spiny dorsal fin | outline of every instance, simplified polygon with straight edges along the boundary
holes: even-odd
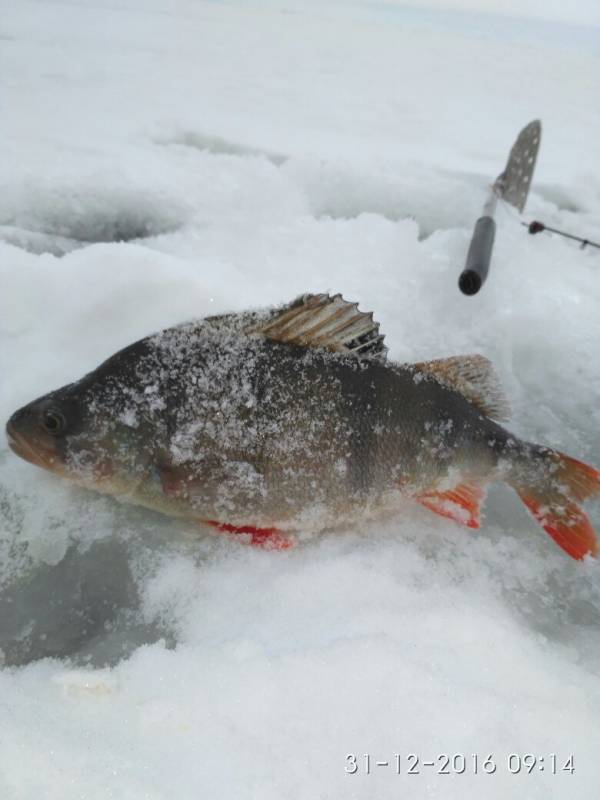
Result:
[[[323,348],[332,351],[352,354],[359,358],[374,358],[385,361],[387,350],[383,343],[384,336],[379,333],[379,324],[374,321],[372,313],[360,312],[357,303],[350,303],[344,300],[340,294],[332,296],[324,294],[311,295],[307,294],[302,296],[256,327],[250,328],[247,332],[260,334],[271,340],[308,347]]]
[[[506,421],[510,415],[509,405],[505,397],[499,380],[490,361],[481,355],[474,354],[463,356],[458,356],[413,364],[412,367],[415,371],[433,375],[437,380],[459,392],[474,405],[485,415],[498,421]]]

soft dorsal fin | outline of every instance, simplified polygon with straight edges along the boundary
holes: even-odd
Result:
[[[437,380],[459,392],[474,405],[485,415],[498,421],[506,421],[510,415],[509,405],[505,397],[499,380],[490,361],[481,355],[474,354],[463,356],[458,356],[413,364],[412,367],[415,371],[433,375]]]
[[[348,353],[360,358],[374,358],[385,361],[387,349],[383,343],[384,336],[379,333],[379,324],[373,320],[373,313],[359,312],[357,303],[350,303],[344,300],[340,294],[332,296],[325,294],[307,295],[302,296],[255,327],[250,328],[247,332],[260,334],[271,340],[308,347],[324,348],[331,351]]]

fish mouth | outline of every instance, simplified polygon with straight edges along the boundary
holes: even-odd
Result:
[[[50,470],[54,470],[57,461],[55,452],[49,448],[39,445],[34,446],[21,434],[11,429],[7,426],[6,434],[10,449],[18,456],[35,465]]]

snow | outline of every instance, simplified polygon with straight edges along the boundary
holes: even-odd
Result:
[[[478,351],[495,362],[511,402],[513,432],[600,466],[600,256],[549,234],[529,236],[513,211],[501,210],[490,279],[477,297],[462,297],[456,287],[473,223],[519,129],[534,117],[544,120],[542,147],[525,216],[598,240],[600,212],[600,120],[597,109],[600,37],[597,3],[433,1],[426,7],[373,1],[257,3],[148,0],[4,3],[0,26],[2,105],[0,184],[0,419],[35,397],[83,375],[120,347],[161,328],[206,314],[283,302],[307,291],[339,291],[376,315],[393,359],[406,362]],[[292,552],[261,552],[77,488],[14,457],[3,439],[0,445],[0,641],[6,664],[0,673],[0,796],[5,800],[97,798],[435,798],[596,798],[598,785],[600,585],[596,562],[574,563],[535,525],[510,489],[491,488],[482,529],[476,533],[409,504],[400,515],[308,539]],[[446,775],[421,765],[421,775],[394,775],[394,752],[433,760],[441,753],[468,755],[465,775]],[[545,755],[545,769],[512,776],[506,766],[509,753]],[[496,773],[473,775],[472,754],[495,755]],[[549,753],[563,763],[573,753],[575,771],[550,774]],[[364,769],[364,753],[393,766]],[[360,759],[357,775],[343,772],[352,752]],[[600,531],[600,505],[589,505],[590,517]]]

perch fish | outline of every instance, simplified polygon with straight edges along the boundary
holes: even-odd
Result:
[[[598,553],[595,534],[579,503],[600,493],[600,472],[551,448],[520,440],[500,425],[508,411],[490,362],[476,354],[407,365],[390,363],[377,322],[338,295],[305,295],[281,308],[216,316],[170,328],[126,347],[85,376],[24,406],[9,419],[6,432],[12,450],[27,461],[86,486],[170,515],[201,522],[267,547],[286,549],[294,541],[294,531],[324,528],[378,514],[408,496],[434,512],[476,529],[487,484],[497,480],[511,485],[542,528],[574,559]]]

